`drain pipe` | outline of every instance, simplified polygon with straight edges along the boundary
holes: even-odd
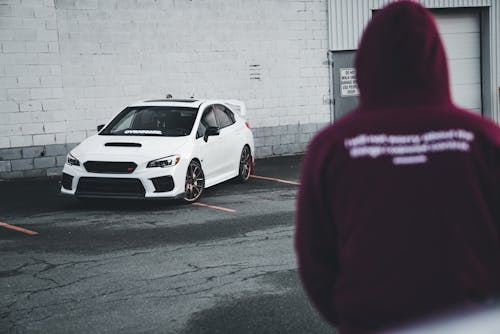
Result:
[[[334,114],[335,108],[334,87],[334,73],[333,69],[334,65],[333,56],[333,52],[332,50],[328,50],[327,55],[327,62],[329,70],[329,91],[330,119],[330,123],[331,123],[335,120]]]

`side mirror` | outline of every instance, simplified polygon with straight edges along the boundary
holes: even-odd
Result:
[[[204,137],[204,141],[207,142],[209,136],[218,136],[220,134],[219,129],[220,128],[214,127],[208,127],[205,131]]]
[[[101,130],[105,125],[103,124],[101,124],[97,126],[97,131],[100,132]]]

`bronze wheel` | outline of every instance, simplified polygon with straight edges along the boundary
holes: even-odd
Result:
[[[240,159],[239,168],[238,180],[241,182],[245,182],[250,178],[252,163],[252,158],[251,154],[250,149],[247,145],[245,145],[241,153]]]
[[[185,184],[185,194],[183,200],[188,203],[191,203],[197,201],[201,195],[204,189],[205,181],[204,175],[203,171],[199,162],[195,160],[190,162],[187,170]]]

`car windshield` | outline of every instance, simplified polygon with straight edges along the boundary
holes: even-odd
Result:
[[[121,135],[144,136],[170,136],[168,137],[186,136],[191,133],[196,117],[198,109],[194,108],[162,106],[143,106],[139,107],[129,107],[125,109],[111,121],[109,125],[98,134],[103,135]]]

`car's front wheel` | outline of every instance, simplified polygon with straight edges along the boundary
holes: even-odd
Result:
[[[192,160],[189,165],[187,170],[185,184],[185,194],[183,200],[187,203],[191,203],[197,201],[200,197],[204,189],[205,183],[205,179],[203,171],[199,162],[195,160]]]
[[[237,179],[241,182],[246,182],[250,177],[252,166],[252,158],[250,148],[246,145],[245,145],[242,151],[240,156],[239,169],[239,173]]]

